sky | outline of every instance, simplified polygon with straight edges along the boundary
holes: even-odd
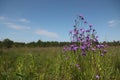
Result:
[[[92,24],[93,26],[96,30],[99,37],[99,41],[107,41],[120,40],[120,0],[0,0],[0,40],[5,40],[3,39],[8,38],[14,41],[19,42],[29,42],[41,40],[44,41],[70,41],[69,32],[69,31],[73,29],[74,21],[78,15],[82,14],[85,18],[87,20],[88,24]]]

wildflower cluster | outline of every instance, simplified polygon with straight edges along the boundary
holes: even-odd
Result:
[[[88,51],[93,51],[94,53],[97,49],[98,50],[100,51],[100,55],[102,56],[108,51],[104,50],[105,46],[104,44],[100,44],[98,41],[98,36],[95,34],[97,33],[95,29],[92,28],[94,27],[90,24],[89,26],[88,24],[84,17],[81,15],[80,16],[79,15],[75,21],[74,29],[70,31],[69,32],[70,37],[71,41],[71,45],[67,46],[64,47],[64,49],[65,51],[70,50],[75,52],[73,53],[78,52],[76,51],[80,49],[81,50],[81,54],[84,56],[86,56],[86,55]],[[86,29],[87,28],[89,29]]]
[[[96,54],[92,54],[91,53],[98,53],[99,51],[100,55],[100,56],[104,56],[105,54],[106,52],[107,54],[107,50],[105,50],[106,45],[102,43],[99,42],[98,39],[97,33],[95,29],[94,29],[92,24],[88,24],[88,23],[82,15],[79,15],[75,20],[75,25],[72,27],[74,27],[73,30],[69,31],[69,35],[71,40],[71,44],[70,45],[66,45],[64,48],[64,51],[72,51],[70,52],[75,53],[75,55],[73,54],[67,54],[64,56],[68,58],[65,59],[68,60],[68,59],[72,62],[69,62],[71,66],[73,63],[73,67],[74,65],[78,70],[79,72],[80,70],[84,71],[83,74],[86,75],[85,71],[84,70],[83,66],[87,65],[87,63],[93,66],[94,67],[91,67],[95,69],[91,69],[91,71],[94,70],[96,71],[92,71],[96,73],[95,78],[99,80],[101,76],[101,67],[99,63],[100,58],[98,56],[98,59],[96,58],[95,57]],[[80,55],[85,56],[87,57],[86,58],[82,59]],[[84,59],[86,60],[90,60],[88,62],[84,62]],[[86,56],[88,54],[90,54],[92,55],[89,56]],[[69,59],[70,58],[72,59]]]

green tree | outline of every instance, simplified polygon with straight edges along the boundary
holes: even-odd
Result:
[[[8,39],[4,39],[3,42],[3,46],[6,48],[11,48],[14,42],[12,40]]]

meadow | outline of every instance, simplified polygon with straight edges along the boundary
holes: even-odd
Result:
[[[0,49],[0,80],[120,80],[120,46],[115,46],[113,47],[109,47],[105,48],[109,51],[103,56],[99,56],[101,55],[97,52],[95,53],[90,52],[85,56],[83,56],[78,53],[69,52],[65,53],[63,52],[63,48],[59,47],[50,47],[44,48],[40,47],[36,48],[20,48]],[[74,56],[78,56],[77,58]]]

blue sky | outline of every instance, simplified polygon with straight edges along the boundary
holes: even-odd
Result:
[[[107,41],[120,40],[120,0],[0,0],[0,40],[2,40],[6,38],[8,38],[15,41],[22,42],[27,42],[36,41],[40,39],[44,41],[70,41],[69,35],[68,34],[69,30],[71,30],[73,29],[74,21],[77,15],[82,14],[88,22],[88,23],[93,24],[93,25],[97,32],[100,41]]]

